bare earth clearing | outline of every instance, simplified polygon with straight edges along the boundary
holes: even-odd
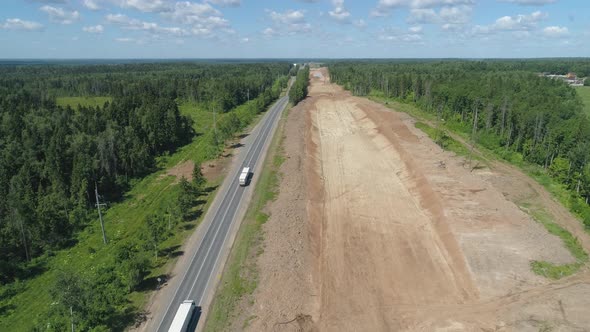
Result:
[[[271,217],[265,226],[264,252],[256,258],[260,273],[258,288],[241,306],[241,313],[232,328],[249,330],[404,331],[538,331],[542,329],[557,331],[590,331],[590,274],[586,268],[570,278],[552,281],[536,275],[530,269],[530,260],[541,260],[559,264],[575,262],[559,238],[550,234],[513,203],[524,200],[542,206],[563,226],[579,237],[588,252],[590,239],[571,215],[551,199],[544,189],[512,167],[498,164],[492,168],[471,172],[463,166],[464,160],[442,150],[414,125],[410,116],[394,112],[366,99],[354,97],[330,82],[325,68],[311,72],[310,97],[291,110],[285,128],[284,152],[288,158],[281,168],[283,174],[278,199],[269,206]],[[438,167],[442,160],[447,167]]]

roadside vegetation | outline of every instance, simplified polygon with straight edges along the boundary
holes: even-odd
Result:
[[[200,163],[217,157],[225,149],[225,142],[247,126],[279,96],[288,81],[289,64],[225,65],[152,64],[146,65],[60,67],[28,67],[17,71],[5,66],[0,81],[0,177],[0,330],[20,331],[24,330],[57,331],[69,330],[72,321],[78,330],[106,331],[123,330],[141,317],[140,312],[149,294],[165,281],[168,264],[181,254],[180,245],[196,226],[210,202],[218,183],[206,183],[201,171]],[[53,95],[110,96],[111,100],[102,105],[82,105],[75,111],[69,106],[58,106]],[[166,175],[166,171],[184,161],[195,162],[191,180]],[[107,244],[103,243],[102,233],[95,206],[95,183],[103,207]],[[213,127],[213,112],[217,121]],[[25,83],[22,88],[16,81]]]
[[[236,307],[243,297],[253,293],[258,285],[258,273],[255,258],[263,252],[264,233],[262,228],[270,216],[265,211],[265,206],[277,197],[280,178],[279,169],[284,160],[282,149],[282,130],[289,106],[284,113],[277,131],[273,138],[260,175],[252,201],[238,233],[227,262],[206,322],[205,331],[220,331],[227,330],[237,314]]]
[[[330,66],[332,80],[344,86],[356,95],[367,96],[400,111],[407,112],[421,121],[415,124],[442,147],[463,156],[477,158],[472,152],[472,144],[476,145],[483,161],[496,158],[503,159],[519,167],[541,184],[572,212],[580,218],[586,229],[590,231],[590,207],[588,203],[590,192],[590,122],[584,110],[585,106],[574,89],[561,82],[539,77],[533,71],[551,67],[555,62],[534,61],[535,65],[523,65],[518,61],[420,63],[383,63],[379,64],[359,63],[336,63]],[[551,278],[560,278],[574,273],[588,261],[588,256],[578,242],[569,232],[557,225],[541,207],[528,206],[523,202],[522,207],[551,233],[561,238],[564,244],[576,259],[576,263],[560,265],[536,261],[530,263],[535,273]],[[581,71],[590,71],[590,63],[582,60],[574,65]],[[453,138],[453,134],[460,138],[461,142]],[[531,72],[521,71],[525,68]]]
[[[472,153],[469,148],[458,141],[451,137],[445,129],[438,128],[434,128],[427,124],[422,122],[416,122],[415,126],[420,129],[424,132],[438,145],[442,148],[449,151],[453,152],[457,155],[478,160],[482,160],[479,156]]]
[[[309,72],[310,74],[309,66],[304,67],[306,68],[301,69],[296,72],[296,79],[290,91],[289,97],[291,104],[295,105],[307,97],[308,92],[309,78]]]

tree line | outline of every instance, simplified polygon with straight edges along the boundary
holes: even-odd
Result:
[[[571,191],[570,207],[584,219],[585,226],[590,227],[590,211],[588,204],[590,193],[590,123],[583,111],[583,104],[575,90],[560,80],[553,80],[539,76],[538,71],[550,71],[560,73],[577,70],[581,72],[588,69],[590,61],[584,59],[580,60],[484,61],[428,61],[396,63],[340,62],[329,64],[332,79],[357,95],[378,95],[414,104],[445,122],[446,126],[468,134],[477,132],[478,142],[508,159],[525,161],[539,165],[546,169],[548,174]]]
[[[309,76],[310,71],[309,66],[305,66],[305,67],[301,69],[296,72],[296,78],[290,91],[289,96],[290,102],[295,105],[307,97],[308,92]]]

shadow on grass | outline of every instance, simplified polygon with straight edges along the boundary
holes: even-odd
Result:
[[[108,319],[107,323],[109,327],[110,331],[117,332],[121,332],[125,331],[129,328],[130,322],[135,322],[136,325],[143,315],[144,318],[148,317],[142,312],[138,312],[137,309],[127,305],[124,311],[118,313],[114,315]]]
[[[0,305],[0,317],[2,316],[6,316],[8,313],[17,308],[16,307],[14,304],[7,304],[5,305]]]
[[[195,223],[188,223],[181,226],[181,228],[185,231],[191,230],[195,228],[196,227]]]
[[[136,291],[141,292],[146,292],[156,290],[162,285],[163,285],[168,281],[169,277],[166,273],[161,275],[155,276],[148,278],[144,279],[136,288]],[[160,281],[157,280],[160,279]]]
[[[178,250],[182,246],[178,245],[177,245],[161,250],[161,254],[170,258],[173,258],[181,256],[184,254],[184,251]]]
[[[218,188],[218,185],[213,185],[215,186],[211,186],[203,189],[203,193],[210,193],[214,191]]]
[[[47,259],[42,257],[28,264],[24,268],[19,268],[15,274],[16,279],[23,281],[25,280],[32,279],[37,276],[47,271],[48,270],[47,265]]]

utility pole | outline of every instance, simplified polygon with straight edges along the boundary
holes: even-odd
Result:
[[[74,323],[73,310],[72,306],[70,306],[71,323],[71,331],[74,332],[75,332],[75,327]]]
[[[473,121],[471,143],[471,147],[469,155],[469,166],[471,169],[473,172],[472,163],[473,154],[476,142],[477,125],[478,117],[478,109],[479,105],[476,105],[475,110],[474,120]]]
[[[214,130],[215,144],[218,145],[217,137],[216,124],[216,118],[217,106],[215,107],[214,108],[213,122]]]
[[[103,203],[100,203],[99,201],[99,197],[96,181],[95,183],[95,192],[96,202],[96,206],[98,210],[103,239],[104,244],[107,244],[107,240],[105,231],[104,224],[101,211],[101,206],[105,206],[107,204]]]

